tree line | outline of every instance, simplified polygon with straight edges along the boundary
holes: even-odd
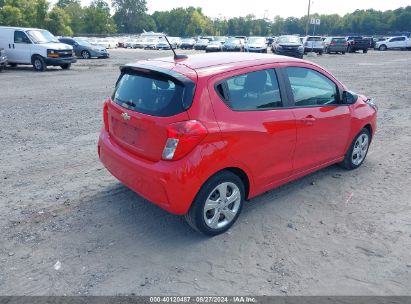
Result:
[[[212,19],[204,14],[201,8],[190,7],[186,8],[176,8],[169,11],[157,11],[152,14],[148,14],[146,0],[111,0],[112,8],[106,0],[94,0],[87,6],[82,6],[80,0],[59,0],[52,6],[48,0],[0,0],[0,25],[45,28],[57,35],[76,35],[93,34],[97,35],[124,34],[135,34],[144,31],[157,31],[164,32],[171,36],[219,35],[276,36],[283,34],[305,34],[307,22],[307,15],[301,18],[276,16],[272,19],[257,18],[251,14],[244,17],[227,18],[218,18]],[[353,34],[380,35],[411,30],[411,5],[393,10],[379,11],[371,9],[365,10],[360,10],[341,16],[337,14],[323,15],[314,14],[310,18],[321,18],[321,25],[316,28],[316,33],[323,35],[338,35]],[[309,26],[309,34],[314,30]]]

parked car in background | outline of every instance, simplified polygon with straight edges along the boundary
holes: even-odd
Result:
[[[272,52],[278,55],[282,55],[300,58],[303,58],[304,54],[304,47],[300,39],[300,37],[296,36],[288,35],[284,35],[286,36],[281,36],[279,37],[273,42],[272,47]]]
[[[174,49],[175,49],[179,48],[182,42],[182,39],[179,37],[168,37],[167,35],[167,37],[171,44]]]
[[[226,52],[241,52],[244,50],[244,46],[241,40],[241,39],[233,37],[229,38],[227,38],[223,46],[223,51]]]
[[[180,47],[182,49],[193,49],[196,42],[194,39],[190,38],[184,38],[186,39],[182,39],[182,41]]]
[[[156,49],[161,50],[169,50],[171,49],[169,43],[164,39],[160,39],[157,44],[156,47]],[[173,49],[174,48],[176,47],[172,45]]]
[[[61,42],[69,45],[73,47],[74,52],[77,57],[80,57],[84,59],[88,59],[93,57],[102,58],[107,58],[110,56],[108,51],[104,48],[94,45],[93,45],[86,40],[80,38],[62,37],[58,39]]]
[[[208,53],[209,52],[221,52],[223,48],[223,43],[222,45],[221,41],[210,41],[206,47],[205,51]]]
[[[305,53],[312,52],[319,53],[317,54],[322,55],[324,51],[324,45],[323,40],[321,36],[307,36],[303,38],[304,51]]]
[[[390,49],[399,49],[403,50],[410,49],[411,47],[411,40],[405,36],[397,36],[395,37],[390,37],[383,41],[376,42],[375,49],[377,49],[381,51],[384,51]]]
[[[157,38],[147,38],[146,40],[145,38],[144,45],[144,49],[157,49],[157,46],[158,42],[159,42]]]
[[[141,38],[136,38],[138,39],[134,39],[131,44],[131,47],[135,49],[144,49],[145,47],[146,40]]]
[[[244,47],[244,51],[246,52],[250,52],[267,53],[267,42],[265,37],[249,37]]]
[[[8,63],[8,61],[5,50],[2,48],[0,48],[0,72],[2,72],[5,68]]]
[[[362,53],[367,53],[370,46],[370,42],[369,39],[365,39],[361,36],[347,36],[346,39],[348,45],[347,46],[347,52],[352,53],[357,52],[355,51],[361,50],[364,52]]]
[[[316,64],[300,60],[262,54],[240,53],[234,54],[218,53],[192,55],[182,61],[176,60],[172,57],[147,60],[123,66],[113,94],[103,104],[103,123],[97,149],[99,158],[109,172],[131,189],[149,201],[174,214],[184,215],[188,223],[196,230],[207,235],[221,234],[230,228],[238,218],[246,201],[269,190],[331,165],[338,163],[346,169],[356,169],[363,164],[376,130],[377,109],[373,100],[352,92],[332,75]]]
[[[72,63],[76,62],[72,46],[66,44],[60,43],[56,37],[48,31],[43,29],[12,27],[4,27],[0,26],[0,48],[3,48],[6,52],[9,64],[15,66],[19,64],[24,65],[32,65],[36,71],[45,71],[48,66],[59,66],[63,69],[69,69]]]
[[[324,41],[324,52],[328,54],[333,53],[338,53],[345,54],[347,49],[348,44],[345,38],[343,37],[327,37]]]
[[[194,49],[197,50],[205,50],[208,44],[209,44],[209,40],[207,39],[199,39],[194,45]]]

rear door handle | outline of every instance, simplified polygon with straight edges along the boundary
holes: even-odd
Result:
[[[315,117],[311,115],[309,115],[301,119],[301,120],[304,124],[311,125],[316,121]]]

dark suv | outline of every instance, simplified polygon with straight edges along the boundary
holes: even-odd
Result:
[[[304,47],[299,37],[297,36],[280,36],[273,42],[272,47],[272,52],[278,55],[282,55],[300,58],[303,58],[304,54]]]

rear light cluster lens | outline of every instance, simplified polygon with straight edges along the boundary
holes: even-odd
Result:
[[[193,120],[175,123],[167,126],[167,130],[168,136],[162,155],[163,160],[177,160],[182,158],[190,152],[207,136],[208,132],[205,126],[201,122]]]
[[[106,101],[104,102],[103,111],[103,115],[104,127],[107,132],[109,132],[109,116],[108,101]]]

